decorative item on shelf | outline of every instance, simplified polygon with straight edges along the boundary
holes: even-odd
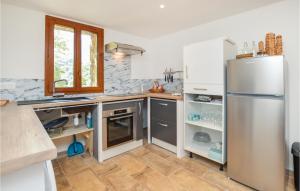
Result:
[[[257,55],[260,55],[261,56],[265,54],[265,50],[264,43],[263,41],[259,41],[258,46],[258,50]]]
[[[250,53],[246,54],[241,54],[236,56],[237,60],[238,59],[246,58],[253,57],[253,53]]]
[[[9,100],[0,100],[0,105],[1,107],[6,105],[8,102],[9,104]]]
[[[158,81],[154,81],[153,83],[153,86],[150,90],[149,88],[149,92],[154,93],[161,93],[165,92],[165,90],[162,84],[160,85]]]
[[[269,56],[275,55],[275,34],[270,32],[271,33],[267,33],[266,35],[265,42],[266,46],[265,48],[266,54],[271,55]]]
[[[205,132],[196,132],[193,137],[193,140],[197,142],[208,143],[212,142],[211,141],[211,138],[209,134]]]
[[[253,53],[251,49],[249,48],[248,43],[249,42],[245,41],[243,47],[244,48],[240,51],[239,52],[237,56],[236,54],[236,58],[239,59],[244,58],[253,57]]]
[[[282,35],[277,35],[276,37],[275,50],[275,54],[278,55],[282,55],[283,53],[282,39]]]
[[[258,51],[257,48],[255,41],[253,41],[252,46],[252,51],[249,51],[248,43],[246,42],[244,42],[244,48],[239,51],[237,56],[235,57],[238,59],[252,57],[254,57],[258,55],[261,56],[267,55],[271,56],[276,55],[282,55],[283,53],[283,48],[282,43],[283,45],[282,39],[282,35],[277,35],[276,37],[275,33],[270,32],[266,34],[265,39],[265,44],[263,41],[259,41],[258,46]]]
[[[184,71],[173,71],[172,68],[168,69],[167,67],[164,72],[163,71],[164,77],[165,82],[171,83],[170,82],[172,83],[174,80],[174,74],[178,73],[182,73]]]
[[[252,49],[253,57],[256,57],[257,55],[258,49],[257,51],[257,46],[255,41],[252,41]]]

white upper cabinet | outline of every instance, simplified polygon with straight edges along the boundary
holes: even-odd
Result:
[[[230,41],[223,38],[215,39],[192,44],[184,47],[184,52],[183,56],[184,62],[184,76],[185,92],[190,93],[206,93],[205,91],[209,91],[207,93],[218,94],[218,92],[222,93],[224,84],[224,71],[226,62],[230,59],[234,59],[236,51],[235,45]]]

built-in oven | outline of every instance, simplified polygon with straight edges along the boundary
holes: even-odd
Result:
[[[134,107],[126,107],[128,108],[115,109],[103,111],[103,119],[102,124],[103,122],[102,131],[102,140],[103,150],[105,150],[109,148],[135,139],[136,119],[136,108]]]

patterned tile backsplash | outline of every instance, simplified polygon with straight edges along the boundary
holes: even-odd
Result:
[[[130,57],[118,58],[114,58],[113,55],[105,54],[104,63],[104,87],[105,89],[104,94],[108,95],[115,94],[133,93],[137,93],[141,91],[141,86],[143,86],[144,91],[145,91],[151,88],[154,79],[131,79],[131,70]],[[40,79],[16,79],[0,78],[0,84],[15,84],[15,88],[10,88],[0,87],[0,99],[20,100],[24,100],[41,99],[45,98],[44,93],[44,80]],[[165,84],[164,86],[167,91],[174,92],[180,92],[182,88],[183,84],[182,79],[174,79],[174,83],[166,83],[161,79],[156,79],[161,84]],[[94,95],[104,95],[102,94],[91,94]]]

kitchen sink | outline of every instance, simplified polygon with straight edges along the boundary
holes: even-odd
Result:
[[[37,100],[31,100],[17,101],[17,105],[28,105],[37,104],[52,103],[69,102],[83,101],[92,100],[93,100],[93,98],[85,97],[62,97],[60,98],[43,99]]]

